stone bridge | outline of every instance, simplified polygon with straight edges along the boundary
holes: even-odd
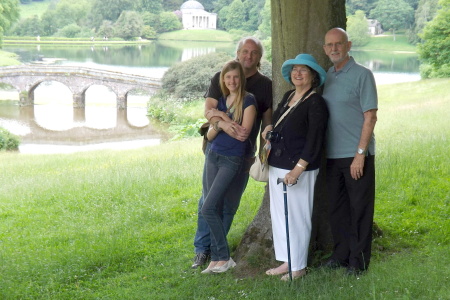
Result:
[[[56,81],[64,84],[69,88],[73,95],[73,108],[85,108],[85,94],[87,89],[92,85],[102,85],[110,88],[117,96],[117,109],[125,109],[127,106],[127,95],[132,90],[144,91],[153,94],[161,87],[160,79],[124,73],[80,67],[64,66],[49,66],[22,65],[16,66],[0,67],[0,82],[11,85],[19,91],[20,98],[19,105],[26,106],[34,105],[34,91],[43,81]]]

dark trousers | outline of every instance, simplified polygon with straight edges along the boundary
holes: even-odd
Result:
[[[330,224],[334,242],[334,247],[332,258],[339,261],[342,265],[346,265],[359,270],[366,270],[370,262],[375,195],[375,158],[372,154],[365,158],[364,174],[359,180],[355,180],[351,177],[350,168],[353,158],[331,159],[327,159],[327,190],[329,202],[329,208]]]

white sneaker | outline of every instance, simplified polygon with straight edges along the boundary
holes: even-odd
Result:
[[[228,271],[230,269],[235,267],[236,265],[236,264],[231,257],[224,265],[218,267],[214,267],[210,270],[213,272],[216,273],[222,273]]]

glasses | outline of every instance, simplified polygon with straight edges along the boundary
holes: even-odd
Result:
[[[309,73],[309,70],[306,68],[293,68],[291,71],[291,73],[298,73],[305,74]]]
[[[344,44],[343,42],[339,42],[335,43],[328,43],[324,45],[326,48],[331,49],[335,47],[337,48],[341,48]]]

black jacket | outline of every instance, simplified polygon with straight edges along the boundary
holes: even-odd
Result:
[[[280,133],[281,137],[279,143],[271,142],[272,146],[268,161],[270,166],[272,166],[283,169],[290,170],[294,168],[300,158],[308,162],[307,170],[313,170],[319,167],[328,120],[328,110],[324,99],[315,92],[305,100],[290,111],[289,114],[272,130]],[[280,103],[274,113],[273,118],[275,125],[279,118],[287,108],[288,97],[292,92],[292,90],[285,93]]]

